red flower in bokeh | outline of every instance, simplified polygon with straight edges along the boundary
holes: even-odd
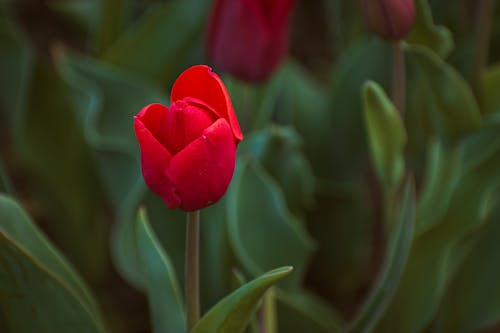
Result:
[[[268,78],[281,62],[288,49],[288,34],[290,18],[294,0],[216,0],[209,26],[207,44],[207,53],[209,58],[217,68],[229,73],[240,79],[255,83]]]
[[[402,39],[409,33],[413,26],[415,19],[415,11],[414,0],[361,0],[361,12],[367,24],[371,30],[386,39],[396,41]]]
[[[233,175],[236,161],[236,147],[243,137],[225,86],[218,76],[208,66],[198,65],[190,68],[183,72],[174,83],[171,94],[171,106],[167,107],[160,104],[151,104],[142,109],[134,119],[134,127],[141,151],[141,162],[143,177],[149,188],[163,199],[169,208],[179,208],[185,211],[193,211],[217,202],[225,193]]]

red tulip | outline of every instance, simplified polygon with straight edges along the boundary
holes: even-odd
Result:
[[[168,207],[172,209],[179,208],[185,211],[197,210],[217,202],[226,191],[234,172],[236,157],[236,147],[243,137],[229,97],[223,82],[208,66],[198,65],[190,68],[183,72],[174,83],[171,94],[171,106],[167,107],[160,104],[151,104],[143,108],[134,118],[134,126],[141,152],[141,163],[144,180],[151,190],[162,198]]]
[[[361,0],[361,12],[367,24],[372,31],[378,34],[385,39],[397,41],[405,37],[410,31],[415,20],[415,13],[414,0]]]
[[[278,66],[286,54],[288,47],[288,37],[289,23],[293,4],[293,0],[216,0],[209,26],[207,44],[207,55],[216,67],[240,79],[255,83],[264,80],[269,77]]]

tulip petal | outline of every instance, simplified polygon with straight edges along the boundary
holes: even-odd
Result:
[[[195,98],[208,105],[216,112],[218,116],[227,120],[237,143],[243,139],[243,135],[233,109],[231,101],[224,84],[217,74],[213,72],[210,67],[203,65],[199,65],[191,67],[183,72],[177,79],[172,87],[171,98],[171,103],[186,98]]]
[[[216,0],[208,30],[206,47],[208,57],[218,68],[246,81],[257,83],[267,79],[278,66],[283,59],[288,49],[288,33],[290,16],[293,5],[293,0],[256,1],[252,0]]]
[[[149,188],[155,193],[162,198],[169,208],[173,209],[179,207],[181,201],[173,185],[165,175],[165,171],[168,167],[172,157],[168,150],[157,140],[148,126],[157,131],[161,122],[156,120],[160,119],[160,111],[165,112],[156,106],[146,106],[134,119],[134,127],[141,151],[141,166],[144,179]],[[168,108],[161,106],[165,109]]]
[[[185,211],[191,211],[203,208],[216,202],[223,196],[226,191],[234,172],[236,156],[236,146],[231,128],[229,124],[226,120],[221,118],[204,131],[201,137],[192,142],[172,158],[170,165],[166,172],[167,176],[174,185],[177,193],[181,199],[180,208]]]
[[[161,104],[157,103],[153,103],[146,106],[137,114],[135,118],[140,120],[144,125],[153,135],[153,136],[157,137],[161,125],[165,116],[168,111],[167,107]]]

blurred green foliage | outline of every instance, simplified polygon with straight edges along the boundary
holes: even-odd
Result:
[[[396,110],[391,100],[391,45],[369,33],[360,18],[356,1],[325,0],[314,2],[296,0],[290,55],[269,81],[257,87],[222,74],[245,135],[238,153],[237,168],[230,188],[222,201],[202,211],[200,256],[202,313],[206,314],[193,332],[242,332],[250,321],[249,332],[261,332],[258,324],[266,323],[267,332],[473,332],[500,327],[500,210],[500,41],[500,5],[494,13],[489,57],[479,89],[469,85],[476,44],[473,15],[466,8],[467,1],[416,0],[417,22],[403,45],[407,69],[406,111]],[[188,66],[206,62],[203,47],[211,0],[0,0],[0,247],[0,332],[184,332],[183,294],[185,215],[169,209],[145,187],[140,170],[139,149],[133,134],[133,117],[146,103],[168,103],[171,83]],[[233,278],[235,268],[243,279],[235,291]]]

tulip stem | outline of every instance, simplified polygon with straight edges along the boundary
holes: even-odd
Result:
[[[392,62],[393,66],[392,79],[392,96],[394,105],[401,115],[404,115],[405,110],[406,98],[406,78],[405,57],[401,42],[397,41],[392,44],[393,56]]]
[[[199,210],[187,213],[186,245],[185,262],[185,295],[187,323],[187,332],[190,332],[199,320],[200,316],[199,284]]]
[[[472,71],[471,84],[474,94],[479,100],[481,93],[482,76],[485,65],[487,65],[489,52],[489,48],[494,10],[495,0],[479,0],[477,5],[478,5],[475,21],[475,31],[476,39],[475,37],[476,44],[474,48],[474,54]]]

